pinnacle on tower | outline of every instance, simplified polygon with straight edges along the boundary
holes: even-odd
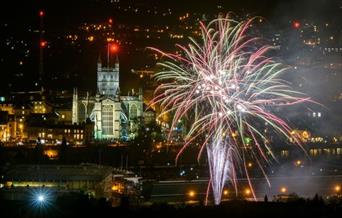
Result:
[[[101,70],[102,66],[101,56],[99,53],[97,64],[98,71]]]
[[[118,55],[116,55],[115,64],[115,69],[118,70],[119,70],[119,60]]]

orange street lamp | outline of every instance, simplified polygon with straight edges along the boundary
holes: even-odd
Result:
[[[188,196],[192,198],[195,197],[196,193],[194,192],[196,191],[190,190],[188,194]]]
[[[246,188],[244,192],[246,194],[244,195],[248,195],[247,196],[251,194],[251,190],[248,188]]]
[[[281,193],[285,194],[287,192],[287,188],[285,187],[281,187],[280,190]]]

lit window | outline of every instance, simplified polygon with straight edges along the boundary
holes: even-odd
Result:
[[[339,155],[341,155],[342,153],[342,148],[337,148],[336,150],[336,154]]]
[[[330,154],[331,152],[331,150],[327,148],[326,148],[324,149],[323,150],[324,154]]]
[[[309,152],[311,156],[315,156],[319,155],[319,150],[317,149],[310,149]]]
[[[288,157],[289,155],[289,151],[287,150],[282,150],[281,152],[281,156],[284,157]]]

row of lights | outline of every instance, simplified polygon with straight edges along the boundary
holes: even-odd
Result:
[[[43,207],[47,204],[49,203],[48,193],[40,191],[41,192],[35,193],[34,192],[34,197],[33,201],[34,205],[35,205],[39,207]],[[188,193],[188,195],[190,198],[194,198],[196,196],[196,192],[194,190],[190,190]],[[339,185],[337,185],[334,187],[334,191],[338,194],[339,194],[341,190],[341,186]],[[252,191],[248,188],[247,187],[244,191],[244,193],[246,196],[250,196],[251,192]],[[281,187],[280,190],[280,192],[284,194],[287,192],[287,188],[285,187]],[[114,185],[112,188],[113,191],[120,191],[118,186]],[[223,192],[224,197],[225,196],[228,196],[229,192],[226,188]]]
[[[192,198],[196,196],[196,192],[194,190],[190,190],[187,195],[191,198]],[[249,195],[251,194],[251,190],[248,188],[246,188],[244,192],[244,194],[248,196]],[[229,192],[228,189],[224,189],[226,190],[223,190],[223,194],[224,196],[228,196]]]
[[[196,196],[196,192],[194,190],[190,190],[187,195],[191,198],[194,198]],[[339,185],[335,185],[334,188],[334,192],[338,194],[341,190],[341,186]],[[247,196],[250,196],[251,194],[252,193],[250,188],[246,188],[243,193]],[[281,187],[279,191],[280,191],[280,193],[284,194],[288,192],[288,191],[287,187],[283,186],[284,187]],[[226,190],[223,190],[223,194],[224,196],[228,196],[229,192],[228,189],[224,189]]]

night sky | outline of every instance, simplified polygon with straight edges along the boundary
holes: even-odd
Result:
[[[246,14],[262,16],[277,29],[287,28],[292,20],[309,20],[323,22],[338,23],[342,18],[342,0],[257,0],[175,0],[171,1],[157,0],[120,0],[120,5],[134,5],[140,8],[162,10],[169,8],[173,10],[174,17],[166,17],[162,19],[157,19],[153,16],[137,15],[116,10],[110,0],[55,0],[51,1],[43,0],[26,0],[24,1],[3,1],[0,10],[0,28],[1,34],[0,38],[3,43],[8,39],[24,40],[30,50],[30,55],[24,62],[23,66],[17,67],[17,63],[22,59],[18,55],[0,45],[0,66],[3,71],[3,78],[2,85],[12,83],[14,85],[6,88],[11,90],[14,86],[21,88],[26,87],[28,80],[19,78],[17,82],[13,82],[13,74],[25,74],[27,79],[31,79],[36,76],[38,67],[38,50],[36,44],[38,39],[39,19],[37,15],[40,9],[46,11],[45,22],[46,38],[49,42],[50,47],[47,54],[45,66],[46,70],[53,74],[58,74],[63,79],[72,81],[60,83],[57,88],[71,89],[72,86],[79,86],[85,89],[95,89],[95,71],[98,54],[105,47],[104,43],[94,43],[93,45],[81,44],[78,50],[65,47],[60,38],[67,34],[76,32],[82,23],[99,23],[107,21],[110,16],[115,24],[136,25],[172,25],[177,23],[176,15],[188,12],[195,13],[209,13],[214,14],[221,11],[225,13],[231,11],[238,14]],[[128,90],[132,87],[137,88],[136,78],[129,73],[131,68],[141,68],[147,61],[143,55],[130,52],[124,53],[128,50],[124,47],[120,55],[121,71],[121,85],[123,90]],[[163,48],[174,44],[166,42],[158,46]],[[141,43],[141,49],[145,48],[149,43]],[[28,33],[28,29],[33,30]]]
[[[312,1],[308,0],[221,0],[203,0],[199,1],[193,0],[175,0],[171,1],[155,0],[121,0],[121,3],[126,3],[128,6],[132,1],[136,5],[149,7],[168,8],[174,9],[177,12],[192,11],[209,12],[214,11],[218,4],[228,11],[245,11],[253,14],[265,16],[271,18],[281,18],[285,16],[295,16],[298,18],[313,18],[317,19],[323,17],[327,19],[336,18],[336,16],[341,14],[340,5],[341,7],[341,0],[316,0]],[[67,24],[71,24],[90,20],[94,21],[102,19],[104,17],[113,15],[113,11],[110,7],[110,0],[76,0],[72,1],[62,0],[53,0],[49,1],[43,0],[27,0],[23,1],[3,1],[0,11],[1,22],[5,21],[25,24],[29,24],[35,21],[36,11],[43,8],[49,12],[49,20],[57,26],[63,26]]]

